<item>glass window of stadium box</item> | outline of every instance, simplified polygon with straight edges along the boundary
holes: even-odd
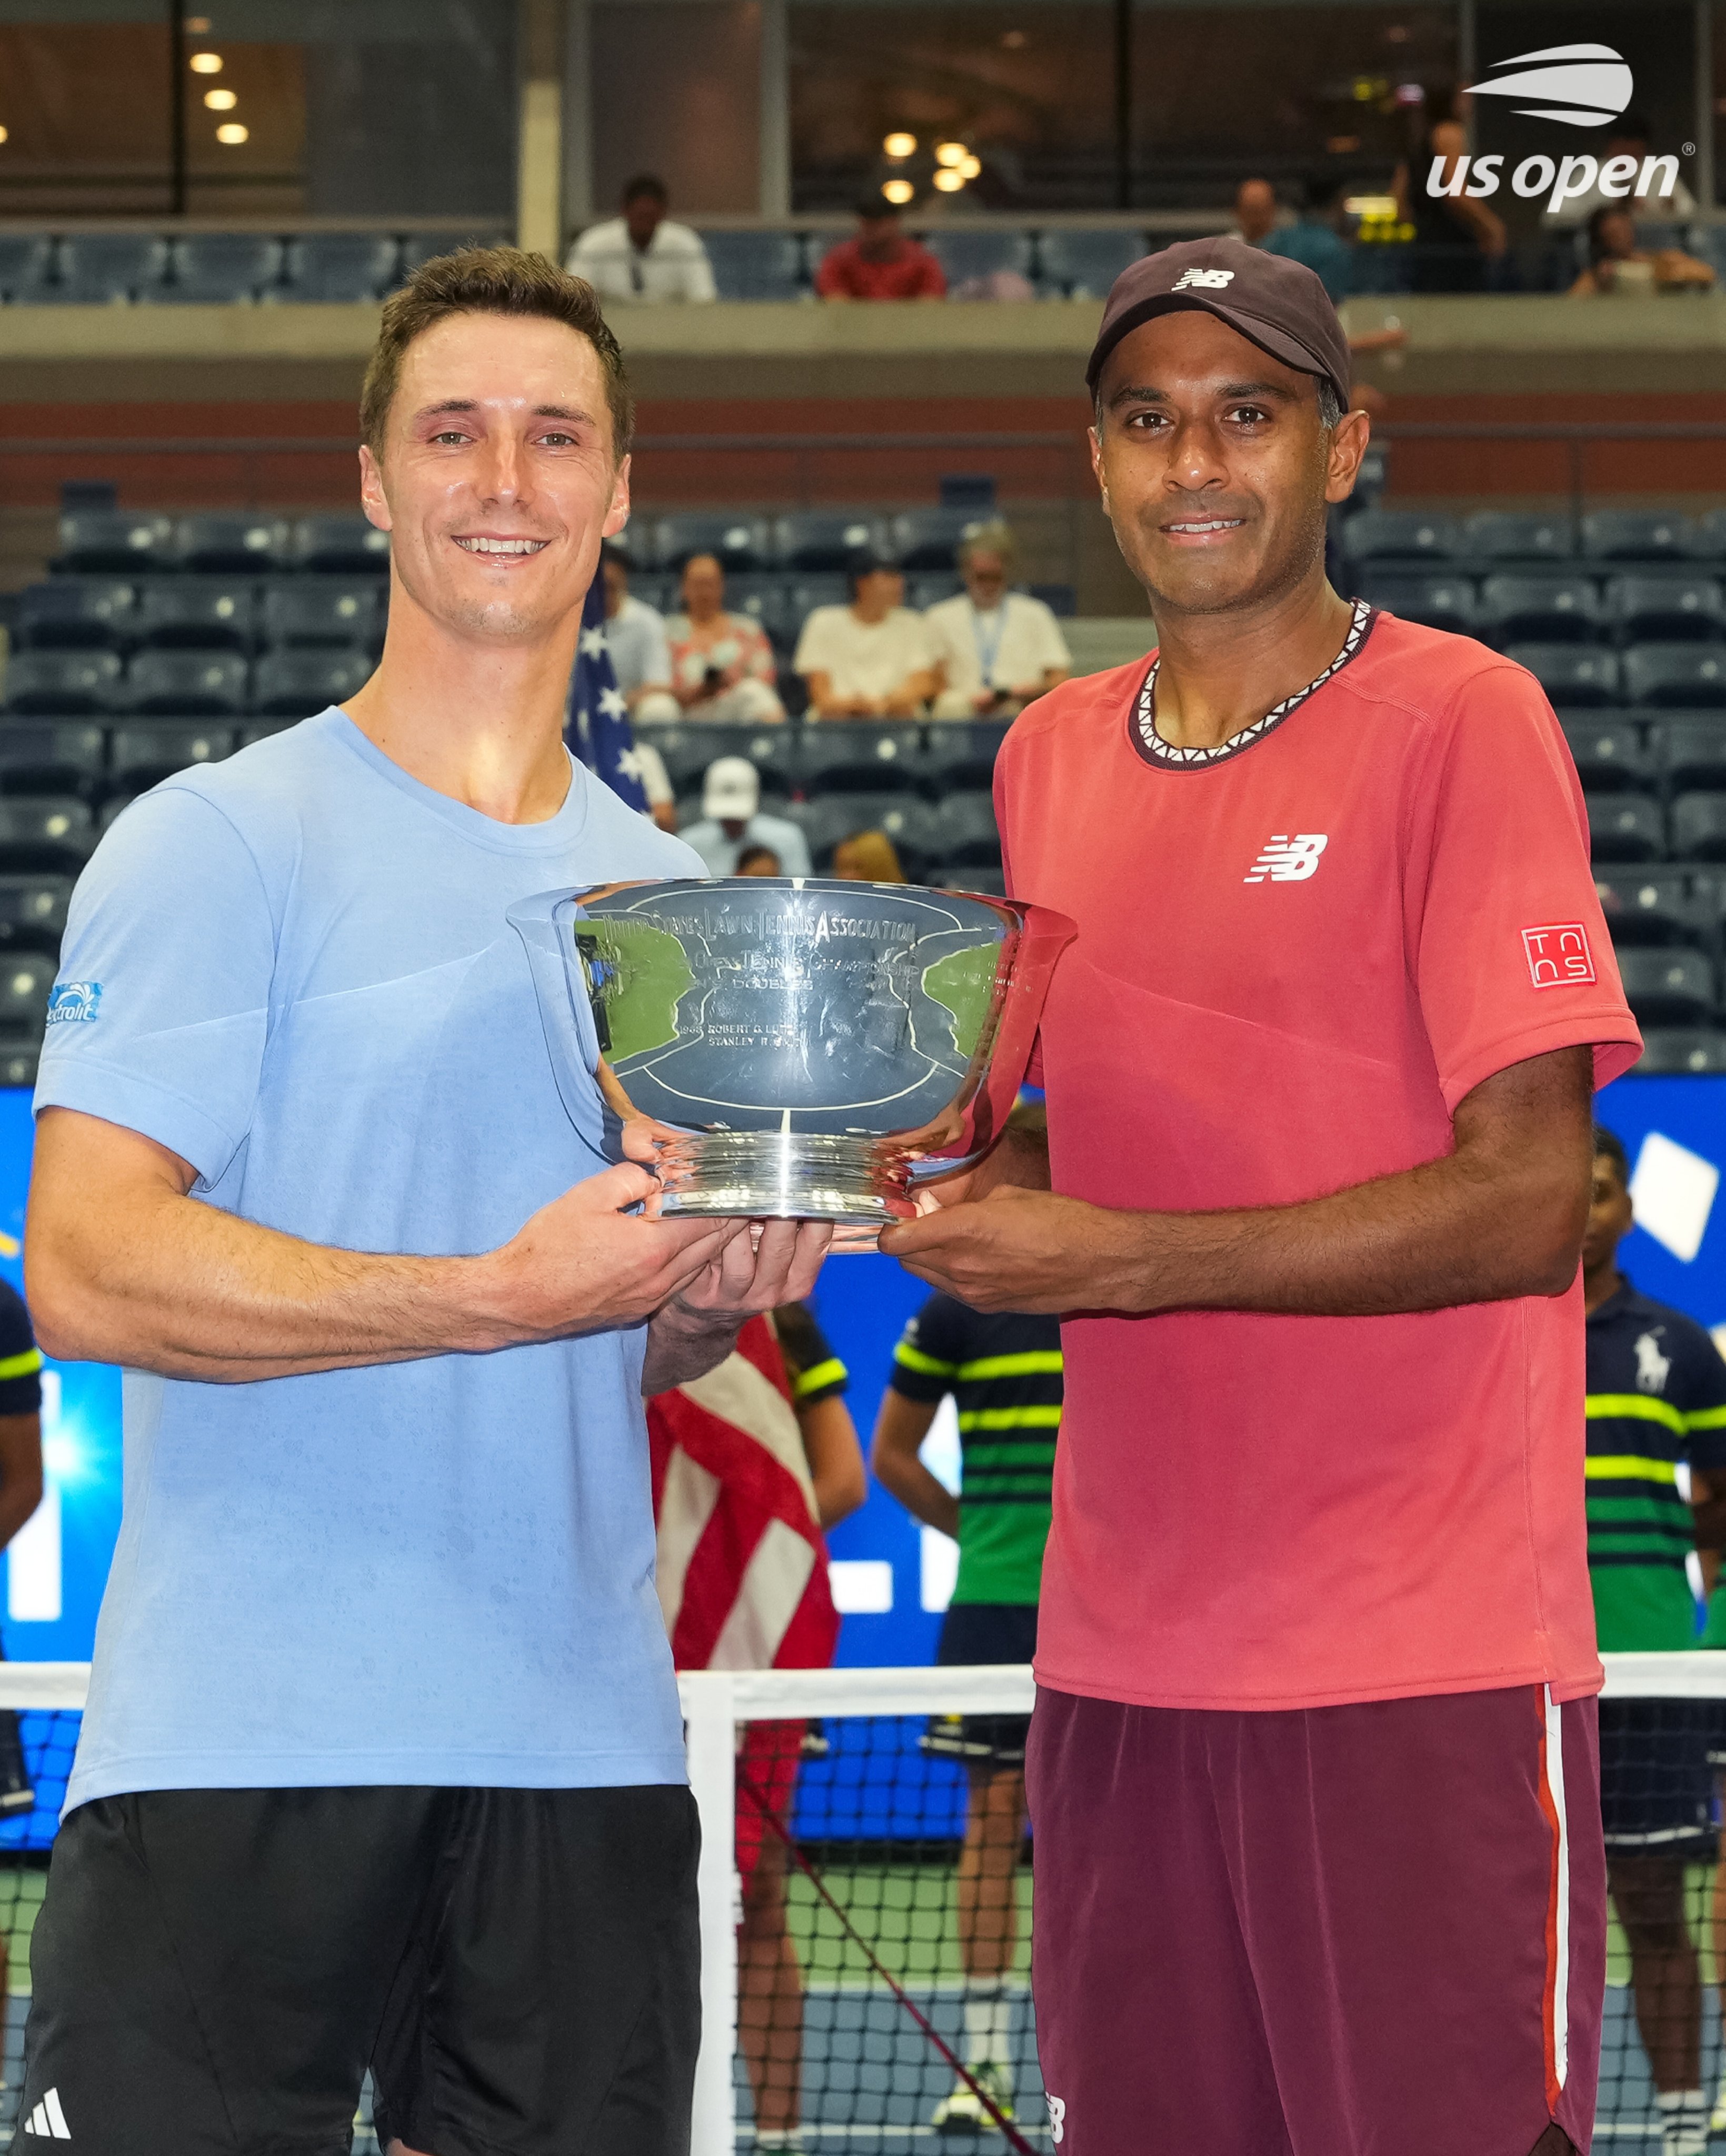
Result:
[[[587,25],[593,216],[615,215],[622,187],[634,175],[651,172],[666,182],[673,213],[753,213],[760,208],[762,10],[757,0],[594,0]],[[651,95],[619,95],[619,85],[650,84]]]
[[[179,15],[162,0],[6,0],[0,20],[0,216],[441,217],[510,219],[514,210],[517,85],[514,8],[488,0],[219,0]]]

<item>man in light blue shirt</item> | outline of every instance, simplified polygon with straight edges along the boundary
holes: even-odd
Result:
[[[717,877],[735,874],[741,856],[751,848],[767,847],[777,855],[780,873],[793,877],[812,873],[807,837],[799,826],[789,819],[760,813],[760,775],[747,757],[727,755],[709,765],[704,777],[701,819],[681,834],[702,860],[706,875]]]
[[[433,261],[388,302],[362,408],[363,502],[393,544],[389,633],[379,671],[349,705],[158,788],[125,811],[74,894],[42,1067],[27,1265],[44,1345],[127,1367],[125,1517],[99,1628],[89,1707],[35,1944],[23,2112],[101,2156],[190,2156],[345,2148],[363,2073],[372,2071],[381,2141],[434,2156],[666,2156],[686,2148],[697,2016],[693,1820],[670,1661],[657,1602],[643,1397],[717,1364],[744,1316],[809,1291],[825,1229],[657,1219],[651,1127],[628,1127],[624,1164],[607,1166],[599,1092],[564,1107],[511,906],[546,889],[702,870],[570,758],[561,738],[564,686],[601,539],[628,516],[629,400],[617,349],[586,285],[540,259],[501,249]]]

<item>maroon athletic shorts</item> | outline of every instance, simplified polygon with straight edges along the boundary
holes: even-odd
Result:
[[[1035,1840],[1034,1986],[1039,2054],[1060,2156],[1528,2156],[1554,2119],[1585,2153],[1593,2131],[1605,1967],[1605,1900],[1595,1700],[1551,1705],[1544,1687],[1528,1687],[1274,1712],[1157,1709],[1039,1690],[1026,1764]]]

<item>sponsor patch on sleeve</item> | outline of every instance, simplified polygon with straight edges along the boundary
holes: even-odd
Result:
[[[1598,979],[1585,928],[1580,921],[1524,927],[1520,932],[1532,983],[1537,989],[1564,985],[1592,984]]]

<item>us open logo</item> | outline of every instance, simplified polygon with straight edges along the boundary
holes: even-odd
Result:
[[[1517,115],[1580,128],[1607,126],[1625,111],[1635,90],[1633,72],[1616,49],[1602,44],[1580,44],[1537,49],[1497,62],[1492,74],[1467,89],[1470,95],[1506,100]],[[1678,185],[1678,157],[1670,153],[1637,158],[1626,155],[1600,161],[1589,155],[1530,156],[1510,174],[1511,191],[1525,198],[1547,196],[1547,211],[1557,213],[1566,203],[1596,194],[1606,201],[1672,198]],[[1459,157],[1447,174],[1443,157],[1432,158],[1425,190],[1431,198],[1489,198],[1500,189],[1506,159],[1497,154]]]

